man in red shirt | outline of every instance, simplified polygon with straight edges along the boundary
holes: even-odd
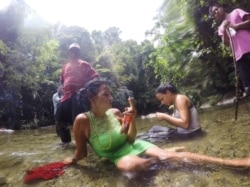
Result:
[[[80,113],[84,111],[83,106],[79,106],[79,101],[77,101],[77,92],[84,87],[87,82],[95,78],[99,78],[99,75],[88,62],[86,62],[80,59],[80,46],[76,43],[72,43],[69,47],[69,62],[63,66],[62,71],[60,77],[60,84],[63,85],[63,94],[60,103],[58,104],[58,108],[55,116],[56,122],[56,127],[58,130],[62,143],[67,143],[71,142],[71,137],[69,128],[68,124],[73,124],[75,117]]]

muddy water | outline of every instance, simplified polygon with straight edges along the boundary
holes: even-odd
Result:
[[[28,185],[24,185],[22,181],[27,169],[51,162],[58,161],[73,154],[75,148],[74,143],[65,147],[59,145],[60,141],[56,135],[54,127],[36,130],[27,130],[17,131],[11,134],[5,133],[0,133],[0,186],[16,187],[23,186],[80,187],[96,187],[94,186],[103,187],[161,187],[165,186],[174,187],[237,187],[241,186],[250,187],[250,169],[241,169],[223,168],[218,166],[208,165],[183,164],[169,163],[152,167],[149,171],[143,172],[132,178],[123,175],[111,164],[105,160],[102,160],[95,156],[90,148],[88,158],[79,162],[77,165],[67,168],[63,175],[55,179],[47,181],[41,181]],[[207,109],[200,112],[200,120],[202,124],[204,135],[186,140],[163,140],[155,143],[164,148],[176,146],[185,146],[188,151],[226,158],[230,158],[250,156],[250,102],[240,104],[237,121],[234,120],[234,114],[235,110],[234,106]],[[152,119],[138,119],[137,122],[139,133],[145,132],[151,128],[154,124],[167,125],[155,121]]]

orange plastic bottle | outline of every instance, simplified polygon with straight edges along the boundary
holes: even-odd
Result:
[[[121,131],[124,133],[127,133],[129,126],[129,125],[132,120],[132,115],[128,114],[124,114],[123,122]]]
[[[123,122],[121,130],[121,133],[123,133],[127,134],[129,128],[129,124],[130,124],[133,118],[132,114],[128,113],[125,113],[123,118]],[[133,100],[130,96],[128,100],[129,101],[130,107],[132,111],[135,109],[134,102],[133,104]]]

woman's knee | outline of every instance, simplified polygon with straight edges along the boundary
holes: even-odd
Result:
[[[134,166],[134,162],[133,161],[130,157],[131,156],[125,156],[123,157],[118,161],[116,165],[119,170],[124,171],[128,171],[132,170]]]
[[[120,159],[117,163],[117,168],[122,171],[137,171],[143,169],[147,163],[148,162],[147,159],[144,159],[134,155],[127,155],[129,156],[125,156]]]
[[[122,171],[127,172],[134,172],[144,170],[151,166],[153,164],[158,162],[159,161],[157,157],[153,157],[143,158],[137,156],[131,155],[130,156],[126,156],[119,160],[117,164],[117,168]]]

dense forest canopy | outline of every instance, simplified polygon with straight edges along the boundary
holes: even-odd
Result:
[[[0,126],[11,128],[21,128],[27,124],[38,126],[44,126],[53,124],[53,114],[52,95],[57,91],[58,79],[62,66],[66,63],[68,46],[73,42],[79,43],[81,47],[81,58],[89,62],[99,72],[101,76],[109,80],[114,94],[114,106],[123,110],[127,103],[126,99],[129,93],[134,95],[139,114],[146,114],[159,110],[154,94],[156,87],[160,84],[166,82],[174,82],[180,91],[188,95],[198,107],[204,103],[214,104],[226,95],[234,92],[235,82],[233,62],[230,50],[222,45],[216,31],[217,26],[208,14],[208,6],[215,1],[193,0],[165,0],[155,19],[155,27],[145,32],[155,38],[151,41],[145,40],[139,44],[133,40],[122,41],[120,35],[122,31],[116,27],[111,27],[104,31],[96,30],[92,31],[78,26],[66,26],[60,23],[52,25],[45,21],[22,0],[12,0],[10,6],[0,12]],[[248,0],[237,1],[233,0],[216,1],[223,4],[229,11],[237,7],[250,11],[250,6]]]

